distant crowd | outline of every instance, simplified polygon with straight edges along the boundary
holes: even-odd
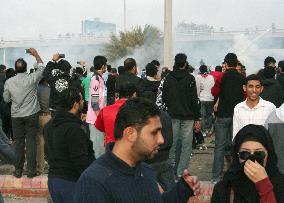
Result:
[[[36,59],[36,65],[28,73],[26,60],[20,58],[15,61],[15,68],[10,68],[0,65],[0,111],[1,115],[0,142],[0,161],[15,165],[14,177],[22,178],[25,168],[29,179],[42,174],[48,170],[48,187],[53,203],[92,202],[156,202],[188,202],[189,198],[200,193],[200,183],[197,176],[189,173],[188,169],[193,149],[207,150],[206,137],[215,137],[214,160],[212,168],[212,181],[215,185],[211,202],[216,203],[224,202],[251,203],[257,202],[284,203],[284,159],[282,155],[284,143],[284,61],[279,61],[277,67],[275,58],[268,56],[264,61],[264,67],[255,74],[247,75],[246,68],[234,53],[228,53],[221,64],[216,66],[214,71],[203,63],[197,71],[190,65],[184,53],[175,54],[173,67],[161,67],[158,60],[149,61],[139,77],[136,59],[126,58],[123,65],[116,69],[107,64],[107,57],[96,55],[90,68],[83,60],[77,62],[77,67],[73,67],[62,55],[55,53],[45,66],[36,49],[31,48],[27,51]]]

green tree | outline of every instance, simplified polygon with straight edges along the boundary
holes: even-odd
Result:
[[[152,58],[150,59],[158,58],[161,48],[161,34],[158,28],[150,25],[146,25],[143,30],[140,26],[135,26],[132,30],[124,32],[120,32],[118,36],[114,34],[111,35],[109,42],[105,44],[103,48],[103,52],[110,62],[114,62],[119,60],[127,56],[135,56],[137,51],[140,53],[143,52],[143,56],[140,55],[137,62],[145,59]]]

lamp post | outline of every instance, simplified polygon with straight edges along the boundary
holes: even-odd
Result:
[[[164,66],[168,67],[168,68],[172,69],[172,40],[173,42],[172,37],[172,0],[165,0],[164,4]]]
[[[126,0],[124,0],[124,15],[123,13],[124,17],[124,32],[126,32]]]

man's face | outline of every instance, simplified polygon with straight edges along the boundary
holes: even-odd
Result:
[[[102,66],[102,73],[105,73],[106,71],[107,65],[106,64]]]
[[[223,63],[222,66],[222,71],[223,73],[226,69],[227,68],[226,63]]]
[[[237,65],[236,69],[240,74],[241,72],[242,67],[239,65]]]
[[[138,73],[138,69],[137,66],[134,67],[135,75],[139,74]]]
[[[134,142],[132,147],[133,149],[141,160],[153,158],[155,154],[157,154],[160,147],[160,145],[164,143],[164,139],[161,133],[161,128],[162,128],[160,120],[161,119],[157,116],[149,119],[147,124],[141,129],[140,133],[138,133],[136,141]]]
[[[268,65],[268,67],[271,67],[276,68],[276,66],[274,62],[270,62]]]
[[[263,89],[263,87],[260,82],[259,80],[252,80],[248,81],[247,85],[245,85],[243,86],[244,90],[245,91],[247,95],[247,99],[250,101],[254,101],[258,99]]]
[[[84,101],[82,97],[82,95],[80,95],[81,97],[80,101],[78,101],[80,102],[76,104],[78,104],[77,107],[77,114],[80,114],[82,112],[84,105]]]

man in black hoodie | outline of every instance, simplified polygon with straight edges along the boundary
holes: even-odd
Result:
[[[264,78],[263,78],[262,82],[263,86],[264,87],[262,92],[260,95],[261,98],[265,100],[269,101],[275,105],[278,108],[283,104],[284,100],[284,96],[282,88],[277,79],[275,79],[276,71],[273,67],[265,67],[263,73]]]
[[[50,94],[49,109],[55,111],[60,102],[60,101],[59,97],[63,90],[67,89],[67,88],[71,87],[71,80],[70,71],[72,67],[71,67],[70,63],[62,58],[61,57],[59,53],[53,55],[52,59],[53,60],[48,62],[45,69],[43,73],[43,77],[48,83],[50,87]]]
[[[152,63],[148,63],[146,66],[146,76],[143,80],[143,85],[144,87],[143,91],[142,96],[151,100],[152,101],[156,101],[157,94],[158,88],[160,84],[160,79],[158,75],[158,70],[156,66]]]
[[[83,100],[81,95],[76,88],[67,88],[66,90],[62,91],[58,98],[60,101],[55,113],[54,117],[44,128],[45,150],[49,165],[48,182],[48,186],[53,202],[65,202],[72,203],[74,199],[72,195],[75,189],[75,185],[81,174],[92,162],[94,159],[94,153],[92,143],[81,127],[82,121],[77,116],[83,108]]]
[[[175,55],[175,63],[172,71],[165,77],[161,83],[158,92],[157,104],[157,106],[166,108],[172,119],[173,131],[173,146],[170,151],[170,160],[173,166],[177,165],[177,175],[181,176],[184,169],[188,168],[188,163],[189,165],[191,150],[192,152],[193,127],[199,131],[201,126],[200,121],[200,108],[198,102],[197,92],[195,78],[190,74],[188,72],[186,68],[187,62],[187,56],[182,53]],[[181,148],[180,163],[175,163],[176,146],[178,139],[181,139],[182,146]]]

